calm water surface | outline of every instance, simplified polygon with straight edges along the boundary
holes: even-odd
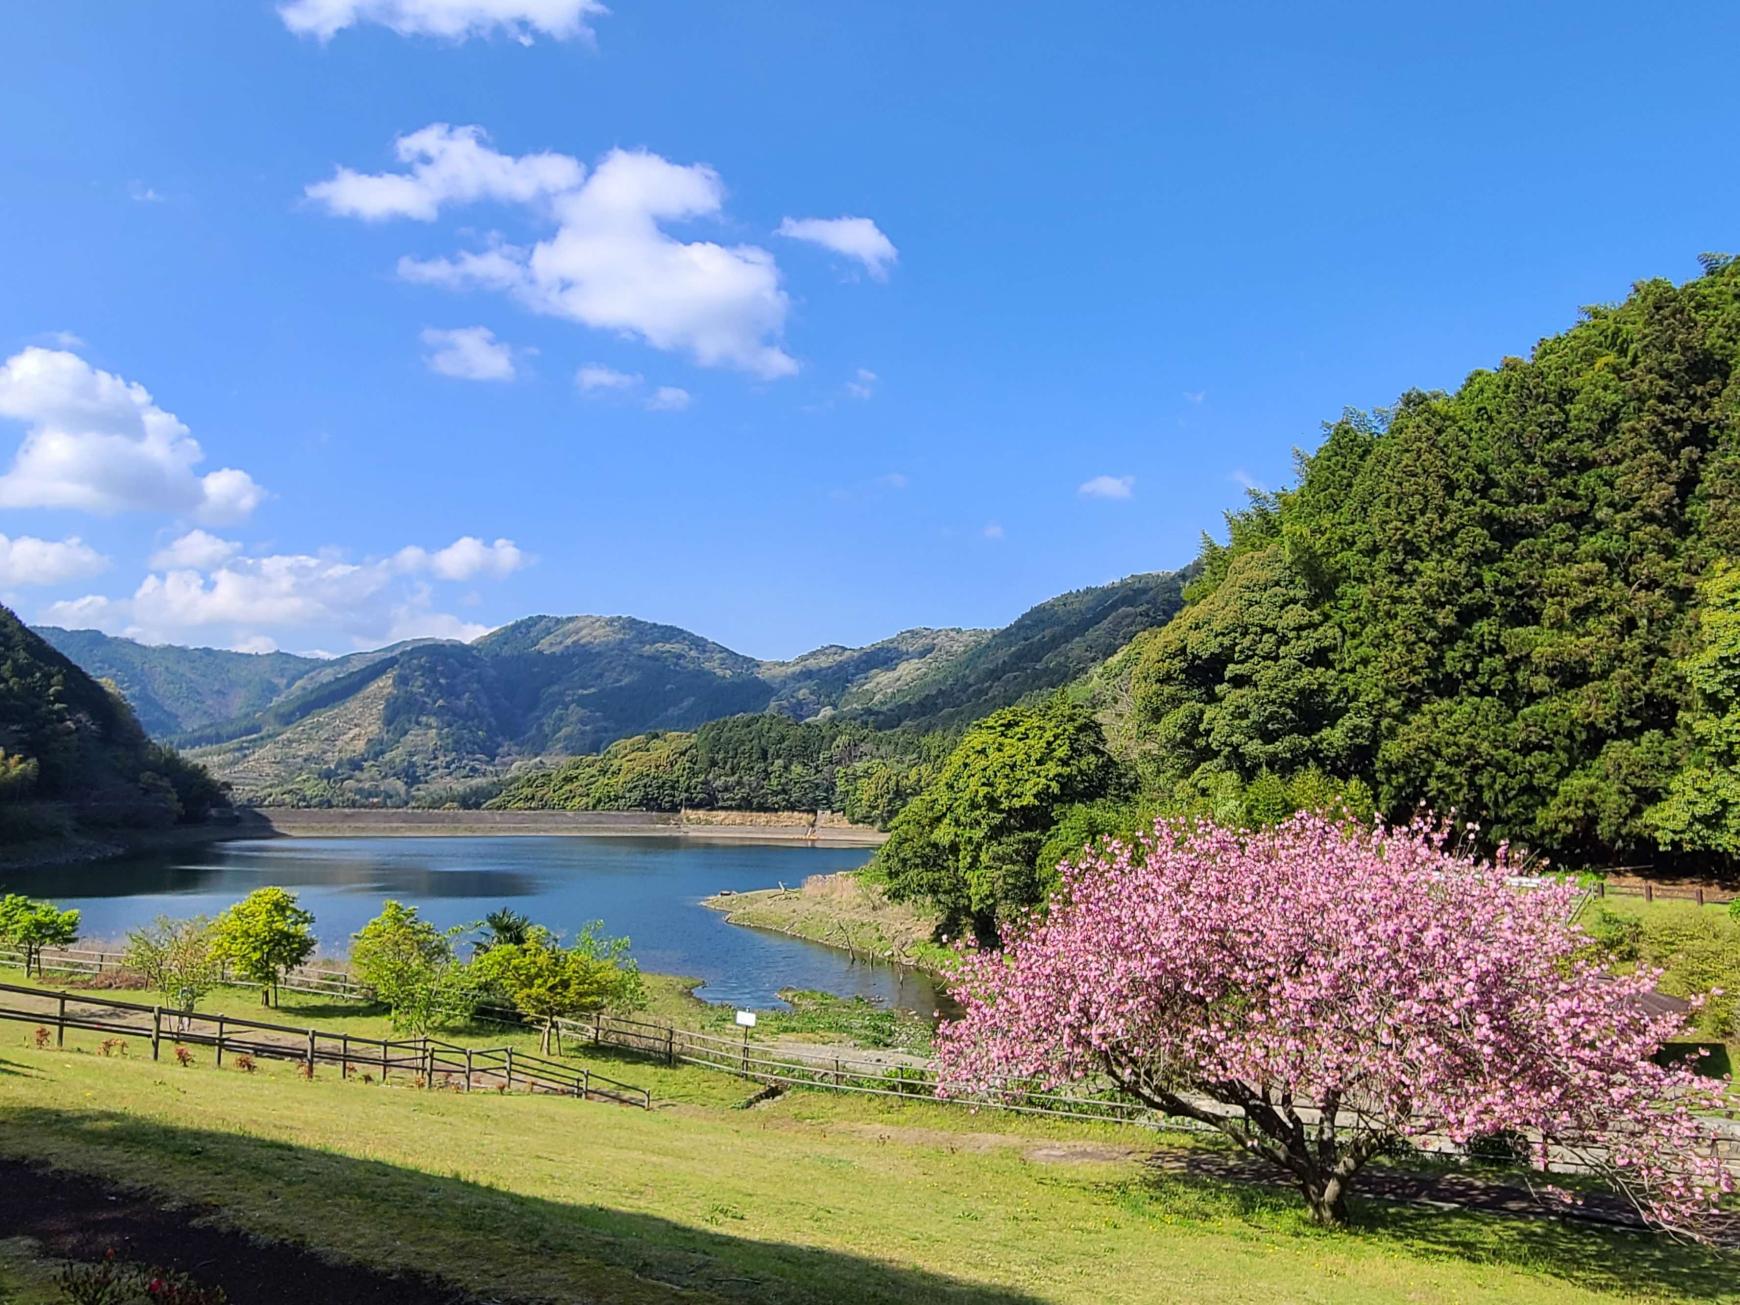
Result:
[[[611,935],[626,935],[643,970],[702,978],[701,997],[721,1003],[769,1008],[781,988],[802,988],[869,997],[929,1015],[939,997],[925,976],[890,967],[855,963],[842,951],[732,924],[699,903],[714,892],[798,885],[807,875],[857,868],[869,860],[869,849],[699,844],[677,838],[513,837],[302,839],[240,841],[149,857],[7,874],[0,889],[44,897],[81,909],[84,937],[114,939],[158,915],[215,914],[257,887],[276,885],[293,890],[314,914],[324,954],[342,953],[351,935],[390,897],[414,905],[441,927],[475,921],[504,905],[560,932],[573,932],[597,918]]]

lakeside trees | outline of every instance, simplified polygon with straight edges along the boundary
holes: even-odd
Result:
[[[1521,1134],[1535,1166],[1571,1156],[1606,1176],[1657,1223],[1692,1232],[1735,1183],[1706,1142],[1697,1114],[1722,1108],[1723,1086],[1653,1059],[1685,1020],[1645,1005],[1657,972],[1614,973],[1588,953],[1586,935],[1569,921],[1577,888],[1566,883],[1523,892],[1507,884],[1507,861],[1481,862],[1451,850],[1442,834],[1420,826],[1373,831],[1304,816],[1254,833],[1166,822],[1137,843],[1112,845],[1068,868],[1048,915],[1017,928],[1004,951],[968,957],[960,978],[966,1013],[938,1035],[942,1089],[960,1095],[1004,1093],[1013,1079],[1058,1086],[1101,1075],[1153,1108],[1202,1121],[1293,1176],[1317,1221],[1339,1226],[1360,1169],[1386,1146],[1441,1136],[1462,1145],[1493,1134]]]
[[[235,967],[240,975],[261,986],[262,1005],[275,1005],[278,986],[285,972],[306,962],[318,945],[312,931],[313,914],[299,906],[296,895],[278,886],[258,889],[220,914],[214,926],[214,941],[219,957]]]
[[[40,975],[41,950],[50,946],[68,946],[79,937],[80,913],[77,909],[60,909],[52,903],[15,894],[9,894],[0,899],[0,944],[17,949],[23,955],[25,975],[29,975],[34,967]]]

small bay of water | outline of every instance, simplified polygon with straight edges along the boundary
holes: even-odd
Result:
[[[894,967],[855,962],[844,951],[731,924],[700,901],[713,893],[798,885],[809,875],[858,868],[870,858],[869,849],[698,843],[681,838],[516,837],[288,838],[228,842],[164,854],[0,874],[0,891],[25,893],[81,910],[84,937],[115,940],[158,915],[215,915],[256,888],[272,885],[292,890],[314,915],[323,955],[343,953],[353,933],[391,897],[419,908],[423,916],[443,928],[476,921],[492,910],[507,906],[560,933],[574,934],[591,920],[602,920],[605,934],[628,937],[642,970],[700,978],[703,1000],[764,1009],[777,1004],[777,991],[793,987],[868,998],[930,1016],[940,996],[927,976]]]

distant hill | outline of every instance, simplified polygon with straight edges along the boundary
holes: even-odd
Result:
[[[203,770],[149,739],[124,698],[96,680],[25,625],[9,610],[0,606],[0,837],[17,838],[44,832],[30,826],[29,810],[40,801],[72,808],[79,820],[134,825],[157,825],[202,817],[222,794]]]
[[[1005,630],[915,629],[862,648],[827,646],[788,661],[756,660],[681,628],[617,616],[527,616],[468,644],[428,640],[332,660],[142,645],[91,631],[44,630],[40,633],[133,696],[153,732],[188,746],[247,801],[347,805],[440,800],[497,778],[521,760],[591,754],[619,739],[659,731],[684,731],[730,716],[772,712],[801,721],[846,713],[873,723],[928,728],[960,722],[1031,693],[1059,688],[1177,607],[1177,579],[1153,574],[1074,593],[1038,606]]]
[[[169,738],[266,708],[300,678],[325,665],[321,660],[284,653],[258,655],[203,648],[151,646],[95,631],[40,627],[37,633],[92,676],[114,682],[131,704],[141,726],[154,737]]]
[[[1183,572],[1156,572],[1131,576],[1111,584],[1073,591],[1037,605],[1009,625],[947,662],[922,669],[898,688],[875,700],[856,699],[848,694],[842,706],[860,709],[865,718],[879,726],[957,727],[1030,695],[1055,689],[1084,676],[1142,632],[1164,625],[1182,606]]]

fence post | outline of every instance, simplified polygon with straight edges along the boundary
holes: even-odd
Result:
[[[158,1060],[160,1056],[161,1028],[162,1020],[162,1006],[154,1006],[153,1011],[152,1056],[154,1061]]]
[[[505,1061],[506,1083],[507,1089],[511,1091],[513,1086],[513,1049],[511,1045],[505,1048]]]
[[[221,1067],[223,1060],[225,1021],[225,1017],[220,1014],[217,1019],[215,1062],[217,1066]]]
[[[583,1101],[588,1099],[589,1095],[589,1083],[590,1073],[589,1069],[582,1070],[582,1077],[580,1085],[580,1096]]]
[[[350,1036],[347,1032],[341,1036],[341,1081],[349,1078],[349,1048]]]
[[[307,1044],[306,1061],[309,1073],[309,1078],[313,1077],[316,1053],[316,1031],[310,1027],[307,1034]]]
[[[467,1048],[465,1053],[466,1057],[466,1064],[465,1091],[470,1093],[472,1086],[473,1060],[473,1049]]]
[[[59,1012],[57,1030],[57,1047],[64,1047],[64,1041],[66,1018],[67,997],[64,993],[59,995]]]
[[[840,1058],[836,1057],[834,1061],[834,1084],[837,1088],[841,1085],[842,1077],[842,1068]]]
[[[594,1041],[595,1046],[600,1044],[602,1040],[602,1009],[595,1012]]]
[[[674,1027],[667,1025],[667,1064],[674,1067]]]
[[[387,1081],[389,1066],[389,1048],[388,1041],[383,1038],[381,1042],[381,1081],[383,1086]]]
[[[1644,885],[1644,896],[1646,901],[1654,901],[1654,887],[1653,883],[1646,881]]]
[[[1705,889],[1701,886],[1696,889],[1696,897],[1697,905],[1701,907],[1706,905],[1706,898]]]

